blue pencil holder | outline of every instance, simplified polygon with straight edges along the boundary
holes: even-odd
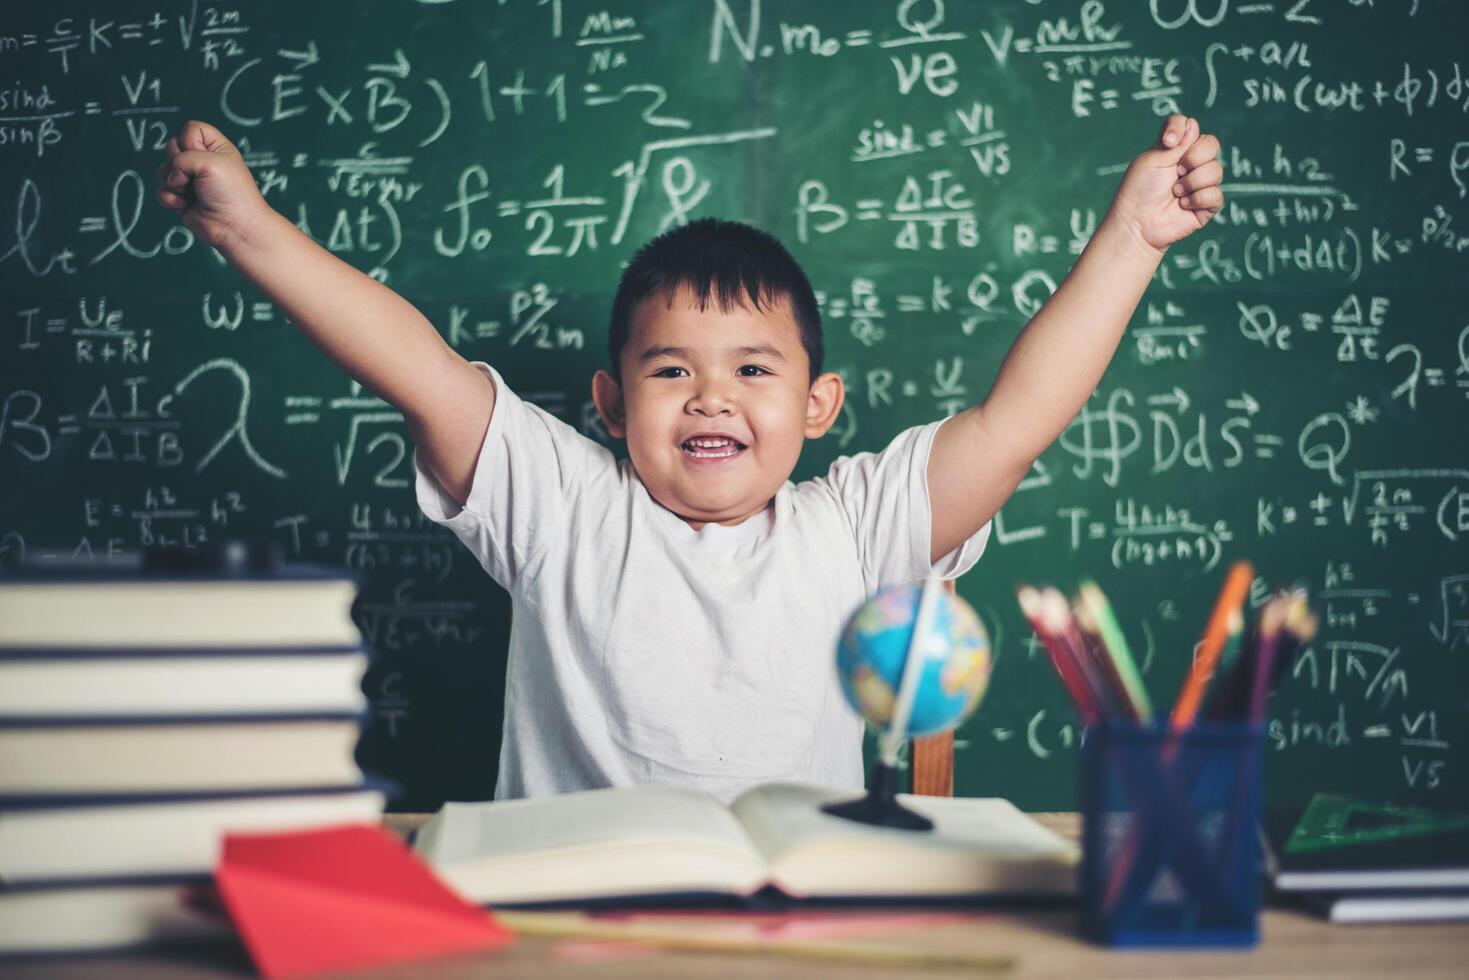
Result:
[[[1160,728],[1108,720],[1089,729],[1082,751],[1079,794],[1083,817],[1082,911],[1084,931],[1095,941],[1112,946],[1247,947],[1258,943],[1258,920],[1262,888],[1257,827],[1261,803],[1262,726],[1248,723],[1200,723],[1176,735]]]

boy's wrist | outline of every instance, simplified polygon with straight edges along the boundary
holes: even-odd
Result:
[[[233,227],[228,240],[221,243],[218,250],[232,263],[252,252],[269,249],[286,230],[283,225],[293,227],[289,221],[261,198]]]
[[[1132,256],[1155,265],[1161,261],[1167,251],[1167,246],[1160,249],[1152,245],[1143,234],[1139,223],[1110,209],[1092,237],[1094,241],[1100,240],[1109,247],[1127,256]]]

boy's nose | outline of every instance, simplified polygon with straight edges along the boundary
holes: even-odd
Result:
[[[709,416],[725,414],[733,414],[735,407],[734,401],[724,385],[714,383],[707,383],[700,386],[687,405],[687,412]]]

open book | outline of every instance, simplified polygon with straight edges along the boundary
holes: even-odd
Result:
[[[855,791],[773,782],[750,789],[728,805],[701,791],[667,785],[583,791],[550,798],[483,803],[449,803],[418,832],[415,847],[447,883],[469,900],[483,904],[527,904],[697,894],[748,896],[770,886],[791,898],[901,898],[1012,895],[1060,896],[1074,894],[1078,848],[1001,799],[899,796],[903,804],[933,819],[933,831],[918,832],[870,826],[821,813],[820,805],[853,797]]]

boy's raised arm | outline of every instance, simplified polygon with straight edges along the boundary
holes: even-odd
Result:
[[[420,453],[441,484],[462,505],[466,499],[495,400],[494,383],[452,349],[417,309],[393,291],[324,250],[263,200],[239,151],[214,127],[192,120],[167,145],[168,158],[158,167],[157,200],[180,215],[182,222],[204,242],[216,248],[341,369],[402,412]]]
[[[988,397],[940,426],[931,449],[927,472],[931,512],[931,561],[951,552],[994,516],[1046,447],[1059,436],[1084,405],[1101,378],[1166,248],[1206,224],[1222,204],[1218,139],[1201,134],[1196,120],[1175,114],[1166,121],[1157,143],[1131,163],[1106,215],[1067,277],[1021,332],[1004,359]]]

